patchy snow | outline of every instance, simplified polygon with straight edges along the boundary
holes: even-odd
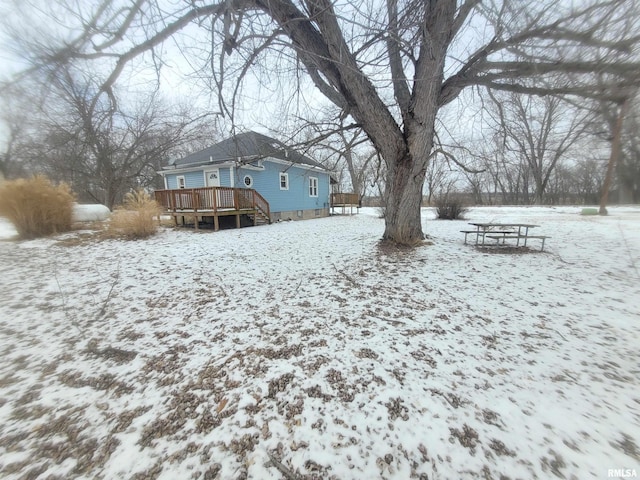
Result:
[[[18,233],[14,226],[10,222],[4,218],[0,217],[0,241],[4,240],[15,239],[18,237]]]
[[[640,316],[640,207],[611,207],[609,217],[579,216],[581,207],[472,208],[469,221],[520,221],[540,224],[535,233],[550,235],[543,253],[491,254],[463,244],[464,221],[432,221],[433,211],[424,209],[426,231],[433,243],[407,252],[377,246],[384,227],[373,209],[354,215],[216,232],[164,229],[150,240],[131,242],[62,236],[32,241],[10,241],[16,232],[0,221],[0,475],[4,478],[256,478],[395,478],[607,478],[609,469],[640,469],[640,355],[638,351]]]

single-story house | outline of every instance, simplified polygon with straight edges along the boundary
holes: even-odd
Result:
[[[332,181],[331,172],[314,160],[293,150],[283,143],[268,136],[251,131],[231,137],[203,150],[171,162],[158,173],[164,178],[165,190],[156,192],[156,198],[177,220],[178,216],[195,219],[196,228],[199,221],[211,220],[217,229],[219,216],[236,216],[236,227],[249,218],[256,224],[290,219],[295,220],[328,216],[330,212],[330,190]]]

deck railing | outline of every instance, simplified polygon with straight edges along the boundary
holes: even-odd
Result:
[[[359,195],[355,193],[331,193],[331,206],[354,205],[359,205]]]
[[[261,194],[254,190],[250,190],[253,192],[253,197],[252,199],[258,210],[260,210],[266,215],[269,220],[271,219],[270,212],[270,207],[268,202]]]
[[[190,211],[194,212],[211,211],[215,213],[221,210],[242,210],[253,209],[261,211],[270,221],[270,211],[269,204],[259,193],[252,189],[225,187],[200,187],[202,188],[159,190],[155,190],[155,200],[169,212]]]

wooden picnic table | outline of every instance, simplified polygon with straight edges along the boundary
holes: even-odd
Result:
[[[475,235],[475,245],[487,246],[486,237],[497,242],[489,244],[492,246],[506,245],[506,239],[516,239],[516,246],[519,246],[522,239],[523,246],[527,247],[527,240],[535,238],[542,240],[541,252],[544,248],[544,244],[547,236],[537,235],[530,235],[529,230],[533,228],[539,227],[539,225],[526,223],[507,223],[485,222],[469,222],[469,224],[475,227],[475,230],[466,230],[460,231],[466,235],[464,241],[466,245],[468,235]]]

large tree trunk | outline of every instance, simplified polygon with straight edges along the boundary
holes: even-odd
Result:
[[[424,239],[421,222],[422,191],[425,178],[425,169],[416,165],[426,165],[426,160],[421,162],[412,161],[408,153],[405,157],[395,162],[393,171],[389,171],[386,196],[385,229],[383,240],[405,245],[416,245]]]
[[[385,231],[382,240],[404,245],[417,245],[425,238],[422,230],[421,211],[423,190],[429,157],[433,144],[434,128],[437,107],[433,101],[433,109],[427,117],[427,125],[411,122],[406,127],[408,141],[405,150],[398,154],[398,158],[387,162],[388,168],[386,194]]]
[[[400,147],[386,153],[396,158],[385,158],[388,167],[386,192],[385,231],[382,240],[404,245],[416,245],[424,239],[421,218],[421,211],[423,188],[435,134],[435,123],[440,104],[441,82],[443,73],[446,50],[442,45],[446,43],[443,38],[447,36],[447,21],[440,19],[440,25],[432,31],[432,40],[438,40],[425,56],[424,51],[417,63],[415,88],[411,96],[403,82],[396,85],[396,96],[400,105],[406,106],[402,110],[403,117]],[[452,19],[453,14],[449,12]]]

